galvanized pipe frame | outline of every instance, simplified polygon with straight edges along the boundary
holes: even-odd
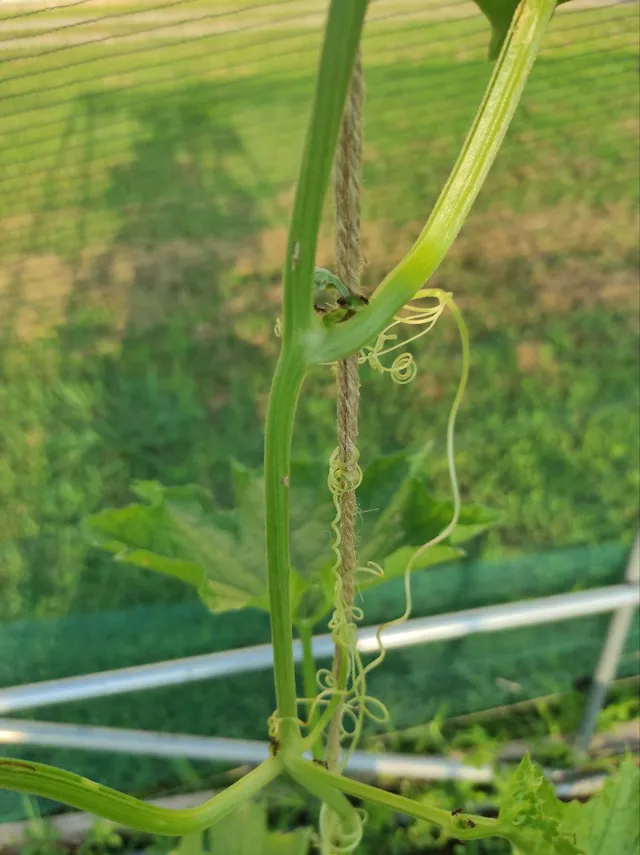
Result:
[[[269,756],[269,743],[262,741],[161,733],[128,729],[17,720],[0,718],[0,744],[26,744],[54,748],[72,748],[122,753],[130,755],[184,758],[256,766]],[[377,777],[408,778],[424,780],[463,780],[475,783],[489,783],[493,778],[493,770],[488,766],[478,767],[466,765],[459,761],[436,757],[425,758],[398,754],[380,754],[356,751],[351,756],[347,768],[354,775]]]
[[[0,719],[0,744],[27,744],[53,748],[69,748],[121,753],[129,755],[167,757],[179,757],[196,760],[206,760],[251,766],[256,766],[269,756],[269,743],[260,741],[197,736],[126,729]],[[473,766],[460,761],[438,756],[422,756],[354,751],[347,761],[347,771],[357,777],[402,779],[428,781],[458,780],[476,784],[490,784],[495,778],[495,768],[489,765]],[[565,780],[565,773],[556,770],[545,773],[560,795],[571,791],[574,783]],[[607,776],[598,775],[599,784]]]
[[[579,738],[580,747],[588,746],[607,689],[614,676],[634,610],[640,605],[639,570],[640,536],[634,544],[625,575],[626,583],[591,590],[469,610],[412,620],[385,633],[384,641],[386,649],[397,649],[472,635],[536,625],[608,612],[615,612],[603,649]],[[0,689],[0,714],[77,700],[102,697],[265,669],[272,665],[272,647],[268,644],[63,679]],[[267,757],[268,745],[258,741],[159,733],[122,729],[27,721],[0,718],[0,744],[25,744],[161,756],[176,756],[255,765]],[[411,778],[423,780],[452,779],[488,783],[495,773],[490,767],[475,768],[456,761],[440,758],[354,752],[348,767],[350,772],[361,775]],[[367,627],[360,632],[358,647],[362,653],[375,653],[378,649],[375,627]],[[332,656],[333,644],[330,634],[313,638],[314,655],[320,659]],[[296,644],[294,655],[299,662],[302,654],[300,645]]]
[[[262,644],[231,650],[66,678],[8,687],[0,690],[0,715],[55,704],[102,697],[267,669],[273,665],[272,645]],[[474,634],[495,632],[588,616],[601,613],[636,609],[640,603],[640,587],[631,582],[589,590],[467,610],[411,620],[402,625],[391,628],[383,634],[385,649],[390,650],[465,637]],[[359,632],[358,649],[362,654],[377,653],[376,627],[366,627]],[[328,634],[313,637],[314,656],[318,659],[329,658],[333,652],[332,637]],[[297,641],[293,650],[297,662],[301,661],[303,651]]]
[[[629,631],[635,609],[631,604],[616,610],[611,619],[608,631],[594,675],[576,742],[576,747],[583,752],[587,752],[597,725],[597,721],[606,699],[610,686],[616,675],[620,659]],[[625,578],[628,584],[640,593],[640,532],[636,537],[630,553],[625,572]]]
[[[195,760],[207,760],[245,766],[256,766],[269,756],[270,744],[262,741],[161,733],[120,728],[71,725],[67,724],[0,719],[0,744],[27,744],[53,748],[68,748],[121,753],[131,756],[179,757]],[[489,784],[495,779],[496,769],[490,765],[475,766],[440,756],[419,756],[404,754],[354,751],[348,759],[346,770],[357,777],[401,779],[428,781],[456,780],[477,784]],[[573,792],[574,784],[563,770],[550,770],[545,773],[560,795],[567,796]],[[501,758],[504,763],[517,761],[521,756]],[[600,785],[607,776],[603,774],[594,776]]]

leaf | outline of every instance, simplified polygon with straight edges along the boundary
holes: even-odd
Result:
[[[436,500],[428,491],[423,482],[415,484],[405,512],[404,523],[405,536],[412,544],[419,545],[434,537],[448,525],[453,517],[454,506],[452,500]],[[501,514],[497,512],[480,505],[463,505],[460,510],[457,525],[448,539],[449,543],[459,545],[467,542],[501,521]]]
[[[507,35],[513,16],[521,0],[475,0],[476,4],[490,22],[492,31],[492,36],[489,49],[489,58],[493,60],[497,58],[504,41]],[[558,0],[557,6],[565,2],[569,2],[569,0]]]
[[[629,757],[622,764],[616,776],[608,780],[600,793],[585,804],[574,802],[563,806],[567,824],[575,832],[578,844],[587,855],[637,855],[640,839],[640,773],[633,759]]]
[[[180,839],[177,848],[171,851],[169,855],[208,855],[203,845],[203,832],[196,832],[184,836]]]
[[[552,855],[585,855],[575,844],[575,834],[564,826],[562,814],[563,805],[556,797],[552,786],[546,779],[541,769],[526,755],[515,772],[509,780],[502,794],[500,811],[498,819],[501,831],[524,853]]]
[[[419,467],[415,465],[417,459],[424,463],[425,453],[413,456],[402,452],[378,457],[364,468],[362,483],[358,490],[358,500],[360,505],[365,508],[371,508],[380,512],[389,507],[403,486],[411,478],[419,478],[424,470],[424,466]]]
[[[141,502],[99,513],[87,519],[86,528],[93,544],[114,554],[116,560],[170,575],[192,586],[209,609],[216,612],[253,607],[268,610],[265,534],[264,480],[262,474],[233,462],[231,471],[235,506],[226,512],[216,507],[210,493],[197,486],[166,487],[155,481],[135,482],[132,489]],[[453,514],[452,502],[434,500],[425,481],[424,451],[417,455],[397,454],[378,458],[365,470],[358,500],[361,512],[358,533],[362,562],[373,560],[384,565],[387,580],[403,573],[411,553],[447,526]],[[292,565],[292,606],[308,617],[317,617],[329,610],[334,588],[331,522],[336,510],[327,486],[327,463],[323,460],[293,462],[290,474],[290,549]],[[416,570],[458,558],[464,553],[457,547],[496,523],[497,514],[479,506],[464,506],[461,511],[459,525],[447,541],[426,552],[415,566]],[[363,577],[363,587],[385,579]]]
[[[211,499],[197,487],[167,488],[156,482],[137,482],[133,490],[150,504],[133,504],[121,509],[106,510],[87,519],[86,528],[94,544],[115,554],[117,560],[173,576],[193,586],[206,606],[215,613],[250,606],[266,608],[266,580],[263,571],[243,562],[234,536],[222,514],[213,513]]]
[[[358,502],[362,512],[362,526],[358,533],[362,545],[361,556],[363,561],[374,560],[381,564],[383,558],[404,545],[419,547],[433,538],[448,526],[453,516],[453,501],[435,499],[429,489],[424,474],[426,452],[414,456],[396,455],[378,460],[364,472],[362,485],[358,493]],[[461,545],[500,521],[500,514],[479,505],[464,505],[461,509],[458,523],[453,533],[445,542],[450,545]]]
[[[547,855],[636,855],[640,838],[640,774],[632,759],[626,760],[615,777],[607,782],[601,792],[585,804],[574,802],[566,804],[558,799],[552,786],[544,777],[541,769],[526,756],[507,784],[502,794],[499,818],[500,833],[509,839],[524,855],[536,855],[543,852]]]
[[[330,525],[335,513],[333,501],[327,486],[327,463],[323,460],[318,461],[294,461],[291,467],[291,486],[290,509],[291,541],[290,539],[292,565],[306,579],[311,581],[326,564],[331,552],[331,530]]]
[[[209,855],[308,855],[310,840],[310,829],[304,828],[289,833],[271,832],[267,830],[266,811],[264,804],[250,801],[244,803],[230,813],[209,830]]]

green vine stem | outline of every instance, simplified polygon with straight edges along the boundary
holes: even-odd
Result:
[[[313,273],[323,202],[328,184],[340,122],[367,6],[366,0],[351,0],[347,2],[331,2],[314,102],[295,199],[284,271],[284,315],[281,352],[270,393],[266,422],[265,451],[266,527],[267,558],[276,697],[280,743],[287,749],[297,746],[300,738],[297,715],[290,594],[289,519],[288,509],[290,456],[294,414],[303,378],[310,365],[306,355],[305,341],[317,325],[313,310]]]
[[[325,770],[323,766],[303,759],[299,756],[292,756],[285,759],[285,766],[290,775],[307,790],[311,792],[340,816],[346,823],[352,823],[355,828],[358,824],[357,813],[355,809],[345,797],[342,791],[334,786],[322,777],[308,774],[309,767],[313,770],[317,768]]]
[[[276,369],[270,393],[265,440],[266,538],[271,627],[274,662],[274,675],[277,709],[280,722],[278,737],[283,746],[299,738],[293,651],[293,641],[290,591],[289,514],[290,449],[296,403],[304,376],[304,370],[297,347],[285,345]]]
[[[484,98],[458,159],[423,230],[409,253],[387,276],[376,291],[369,305],[347,323],[335,325],[317,342],[310,356],[313,361],[332,362],[360,349],[383,330],[395,313],[410,300],[441,263],[460,230],[484,182],[500,148],[519,101],[545,32],[556,5],[556,0],[523,0],[514,15],[509,32],[497,61]]]
[[[299,741],[292,649],[293,642],[289,590],[288,498],[290,447],[296,403],[304,376],[311,364],[334,361],[358,350],[385,327],[399,309],[410,300],[439,265],[462,225],[492,165],[510,123],[557,0],[524,0],[516,11],[484,99],[460,155],[426,225],[412,249],[381,284],[369,305],[347,322],[325,329],[313,318],[312,283],[318,231],[340,120],[366,8],[366,0],[353,0],[349,3],[331,3],[312,117],[307,138],[290,231],[284,277],[284,321],[282,349],[271,392],[267,416],[265,452],[267,554],[277,708],[281,724],[280,739],[284,745]]]
[[[453,816],[449,811],[416,801],[340,775],[303,759],[298,759],[296,769],[296,779],[308,789],[314,786],[318,789],[321,784],[366,802],[377,804],[399,813],[429,822],[441,828],[446,833],[459,840],[470,840],[491,837],[502,837],[509,839],[500,826],[498,820],[474,815],[465,814]]]
[[[333,0],[330,7],[311,116],[306,138],[289,233],[284,270],[283,352],[289,343],[301,343],[318,324],[313,311],[313,271],[324,200],[328,186],[340,122],[367,8],[367,0]]]
[[[145,833],[174,836],[205,830],[259,792],[282,772],[283,764],[280,757],[270,757],[260,765],[200,806],[184,809],[172,809],[155,806],[71,772],[36,762],[0,758],[0,786],[16,791],[51,799]]]
[[[296,767],[297,780],[309,789],[313,784],[317,789],[323,782],[326,787],[331,787],[357,799],[382,806],[398,813],[428,822],[440,828],[452,838],[465,841],[493,837],[501,838],[510,842],[523,855],[542,855],[534,839],[529,835],[526,825],[505,824],[500,820],[467,813],[455,813],[387,791],[360,781],[356,781],[299,758]]]

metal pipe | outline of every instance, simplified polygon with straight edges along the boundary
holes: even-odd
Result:
[[[261,741],[196,736],[126,729],[4,719],[0,719],[0,744],[26,744],[52,748],[65,748],[122,753],[129,755],[187,758],[253,766],[257,765],[269,755],[269,744]],[[347,770],[357,776],[377,778],[401,778],[413,780],[455,780],[487,785],[495,779],[495,769],[490,766],[475,767],[462,762],[434,756],[425,757],[397,754],[377,754],[355,750],[347,764]],[[545,775],[554,786],[560,798],[575,798],[590,794],[602,786],[607,775],[597,775],[575,781],[566,781],[562,770],[546,770]],[[522,753],[511,759],[518,761],[526,750],[524,746]]]
[[[604,705],[609,687],[617,672],[618,666],[635,610],[634,605],[628,604],[618,609],[611,619],[608,631],[594,675],[576,742],[576,748],[587,753],[593,735],[597,726],[598,717]],[[640,593],[640,533],[636,538],[630,554],[625,573],[625,577],[630,587]]]
[[[5,719],[0,719],[0,744],[25,744],[56,748],[69,748],[161,757],[177,757],[252,765],[257,765],[268,756],[269,743],[259,741],[208,737],[124,729]],[[433,780],[462,780],[477,783],[489,783],[493,778],[493,770],[489,767],[473,767],[457,761],[436,757],[419,757],[394,754],[379,754],[355,751],[351,756],[346,768],[355,775]]]
[[[54,704],[107,696],[261,670],[272,667],[272,645],[265,644],[56,680],[51,680],[0,689],[0,714]],[[621,584],[614,586],[456,612],[430,617],[414,619],[385,631],[383,638],[386,650],[459,638],[478,633],[488,633],[580,617],[627,608],[634,609],[640,602],[640,592],[637,585]],[[358,649],[363,653],[377,652],[376,627],[366,627],[359,632]],[[332,638],[329,634],[315,637],[313,641],[314,656],[319,659],[330,657],[333,652]],[[301,646],[296,642],[294,649],[295,661],[301,661]]]

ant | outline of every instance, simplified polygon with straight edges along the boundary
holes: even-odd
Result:
[[[471,828],[476,828],[476,823],[470,818],[466,818],[465,823],[466,827]],[[463,809],[458,807],[451,811],[451,816],[458,816],[463,813]]]
[[[271,755],[275,757],[280,749],[280,744],[279,740],[272,736],[269,740],[269,750]]]

